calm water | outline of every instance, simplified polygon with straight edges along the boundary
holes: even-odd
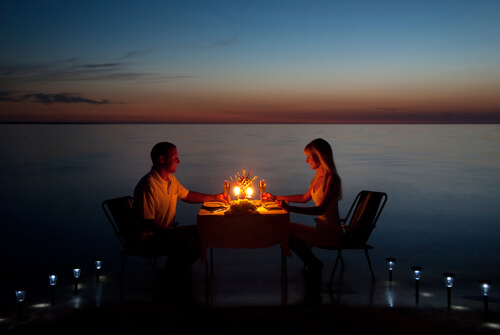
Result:
[[[6,274],[13,280],[19,280],[55,269],[66,271],[76,262],[92,262],[94,255],[101,255],[118,264],[117,252],[119,245],[100,207],[103,200],[124,195],[132,195],[136,183],[150,168],[149,150],[157,141],[172,141],[178,146],[181,163],[176,177],[189,189],[209,193],[222,192],[222,181],[245,169],[267,180],[269,193],[292,194],[305,192],[313,174],[306,163],[303,148],[312,139],[322,136],[332,144],[336,161],[344,186],[344,199],[341,203],[341,212],[346,213],[356,194],[363,189],[388,192],[389,200],[370,241],[376,246],[372,258],[375,268],[388,256],[395,256],[403,268],[418,264],[425,268],[429,276],[441,276],[441,272],[452,271],[470,281],[485,278],[499,282],[500,228],[500,125],[494,125],[0,125],[0,209],[2,213],[0,243],[2,282],[8,281]],[[186,224],[194,224],[198,206],[180,203],[177,220]],[[292,215],[292,220],[313,225],[311,217]]]

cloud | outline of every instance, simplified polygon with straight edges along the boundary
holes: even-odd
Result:
[[[154,73],[141,71],[137,71],[134,64],[125,62],[125,60],[145,54],[148,51],[142,50],[131,51],[121,58],[121,62],[86,63],[76,58],[70,58],[56,62],[18,63],[0,62],[0,80],[6,83],[9,81],[13,82],[28,83],[39,83],[69,81],[98,81],[106,80],[113,81],[136,80],[156,82],[191,77],[178,74]]]
[[[91,68],[89,69],[96,68],[111,68],[120,66],[123,63],[106,63],[104,64],[89,64],[76,66],[74,67],[81,68]]]
[[[196,41],[192,41],[183,45],[179,46],[179,49],[183,50],[184,49],[208,49],[213,48],[224,47],[230,45],[234,43],[238,40],[238,37],[239,36],[235,35],[230,38],[223,39],[217,40],[209,40],[205,38],[200,39]]]
[[[15,96],[13,91],[4,91],[0,93],[0,102],[30,102],[47,104],[62,103],[70,104],[77,103],[95,104],[96,105],[110,104],[111,102],[107,100],[103,99],[99,101],[85,98],[76,94],[68,93],[54,93],[56,94],[35,93],[25,94],[18,97]]]
[[[207,45],[207,47],[219,47],[226,46],[232,44],[236,42],[238,38],[236,35],[229,39],[227,39],[219,40],[214,42]]]
[[[12,96],[15,92],[16,91],[0,91],[0,102],[16,102],[16,99]]]
[[[149,50],[135,50],[128,52],[128,53],[120,59],[124,60],[128,59],[142,56],[147,54],[148,52],[149,54]]]
[[[109,104],[110,102],[106,100],[99,101],[88,99],[78,96],[67,93],[49,94],[38,93],[36,94],[32,94],[24,95],[22,99],[46,104],[59,103],[77,103],[98,104]]]
[[[205,39],[182,46],[181,49],[186,49],[193,48],[204,49],[213,48],[224,47],[230,45],[234,43],[238,40],[238,36],[234,35],[233,37],[227,39],[223,39],[214,41],[208,41]]]

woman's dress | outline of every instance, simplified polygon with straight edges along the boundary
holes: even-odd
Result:
[[[291,222],[291,234],[304,241],[311,247],[317,247],[321,246],[334,245],[339,243],[342,235],[342,230],[339,217],[338,208],[338,198],[334,196],[326,211],[323,215],[318,216],[315,220],[317,224],[316,227]],[[324,195],[324,186],[322,183],[315,192],[313,187],[311,190],[311,196],[317,207],[321,202]]]

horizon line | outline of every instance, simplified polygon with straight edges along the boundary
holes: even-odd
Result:
[[[244,125],[498,125],[500,122],[325,122],[321,123],[311,122],[251,122],[169,122],[161,121],[153,122],[155,121],[148,122],[142,121],[138,122],[134,121],[133,122],[121,121],[0,121],[0,124],[94,124],[96,125],[101,124],[105,125],[118,124],[157,124],[159,125],[164,124],[187,125],[218,125],[223,124]]]

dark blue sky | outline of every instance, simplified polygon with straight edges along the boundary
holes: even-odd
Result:
[[[369,0],[339,1],[188,1],[43,1],[4,0],[0,4],[0,121],[55,121],[198,122],[332,122],[369,123],[500,122],[500,2],[496,0],[384,1]]]

